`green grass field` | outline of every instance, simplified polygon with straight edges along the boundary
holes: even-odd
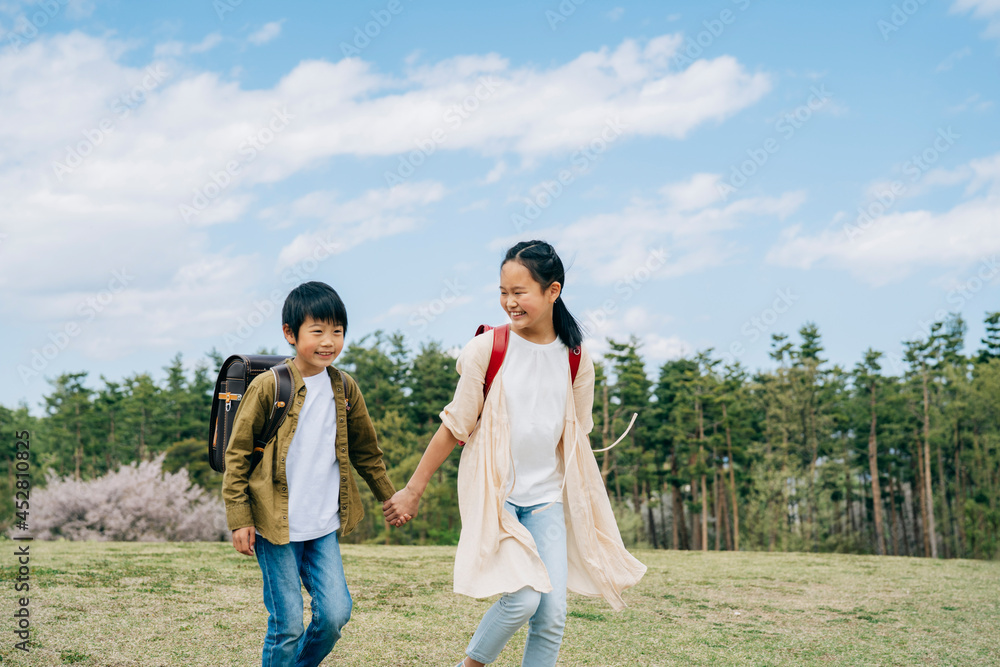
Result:
[[[776,665],[834,664],[843,665],[1000,665],[1000,563],[803,554],[665,552],[644,550],[636,554],[650,569],[639,586],[625,592],[629,608],[616,614],[602,601],[572,594],[559,665],[642,666],[705,664]],[[267,616],[261,601],[260,574],[254,559],[237,554],[228,544],[31,542],[30,620],[33,643],[28,654],[15,649],[13,612],[17,609],[15,543],[4,540],[1,663],[15,665],[189,666],[257,665]],[[342,550],[355,611],[342,639],[324,665],[451,667],[458,661],[480,618],[493,600],[476,600],[451,593],[453,547],[393,547],[345,545]],[[494,665],[518,666],[526,631],[521,629]]]

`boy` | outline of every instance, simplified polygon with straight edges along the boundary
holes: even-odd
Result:
[[[350,616],[353,603],[344,576],[337,531],[347,536],[363,516],[360,496],[348,463],[354,467],[382,503],[394,495],[363,397],[355,381],[346,374],[346,397],[340,371],[331,365],[343,348],[347,324],[346,308],[335,290],[321,282],[311,281],[294,288],[285,300],[282,312],[283,334],[296,353],[290,365],[293,379],[292,405],[275,438],[266,447],[263,458],[248,479],[249,461],[255,433],[259,433],[271,409],[276,386],[272,372],[261,373],[249,384],[237,409],[225,461],[223,496],[234,548],[241,553],[256,556],[262,572],[264,604],[269,613],[262,665],[317,666],[333,648]],[[311,596],[312,621],[304,632],[302,583]]]

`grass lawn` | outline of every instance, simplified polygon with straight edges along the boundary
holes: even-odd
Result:
[[[648,666],[703,664],[778,665],[830,664],[845,665],[1000,665],[1000,563],[804,554],[666,552],[643,550],[636,554],[650,568],[641,584],[625,593],[629,608],[616,614],[601,600],[570,594],[567,625],[559,665]],[[13,583],[17,569],[15,542],[4,540],[1,653],[2,665],[209,666],[258,664],[266,619],[256,562],[221,543],[109,543],[31,542],[29,605],[32,641],[29,654],[14,648],[17,598]],[[452,593],[453,547],[393,547],[344,545],[342,549],[355,611],[342,639],[324,665],[453,667],[492,600],[476,600]],[[522,627],[494,665],[518,666],[525,635]]]

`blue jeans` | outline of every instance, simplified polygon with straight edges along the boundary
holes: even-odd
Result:
[[[473,659],[486,664],[493,662],[509,640],[525,622],[530,623],[522,661],[522,667],[551,667],[555,665],[561,644],[566,616],[566,588],[567,574],[566,529],[562,503],[555,503],[537,514],[530,513],[546,504],[520,507],[507,502],[504,506],[532,535],[553,587],[552,592],[540,593],[527,586],[513,593],[506,593],[486,612],[466,650],[466,654]]]
[[[327,535],[316,539],[276,546],[257,534],[255,544],[255,552],[263,577],[263,599],[269,614],[262,658],[262,667],[315,667],[327,656],[341,636],[341,630],[351,616],[352,600],[346,583],[336,530]],[[311,597],[312,618],[307,630],[303,627],[304,605],[301,589],[303,583]]]

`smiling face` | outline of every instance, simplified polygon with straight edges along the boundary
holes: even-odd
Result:
[[[339,356],[344,344],[344,329],[342,325],[317,320],[307,315],[301,326],[297,336],[293,335],[290,327],[287,323],[283,325],[285,339],[296,347],[296,356],[294,361],[303,377],[310,376],[323,371],[327,367]]]
[[[561,291],[560,282],[554,282],[544,291],[542,285],[536,281],[529,270],[520,261],[512,260],[505,263],[501,268],[500,302],[511,321],[511,328],[525,339],[541,344],[545,344],[555,339],[555,331],[553,323],[553,306]]]

